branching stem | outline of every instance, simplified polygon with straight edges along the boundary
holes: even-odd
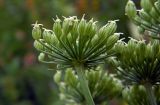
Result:
[[[148,100],[150,103],[150,105],[157,105],[155,95],[154,97],[154,93],[152,89],[152,85],[150,84],[145,84],[146,91],[148,99]]]

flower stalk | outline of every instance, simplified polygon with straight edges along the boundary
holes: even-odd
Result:
[[[85,75],[83,71],[84,71],[84,67],[82,66],[77,66],[76,69],[77,73],[80,83],[80,84],[82,91],[87,103],[87,105],[95,105],[91,94],[90,91],[89,86],[88,88],[88,83],[86,79]]]
[[[156,100],[152,87],[152,85],[148,83],[149,84],[146,84],[144,85],[146,89],[146,93],[148,98],[148,100],[150,103],[150,105],[157,105]]]

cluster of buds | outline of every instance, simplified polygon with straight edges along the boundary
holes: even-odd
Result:
[[[125,88],[122,93],[122,95],[125,101],[130,105],[150,105],[148,101],[146,92],[145,87],[144,88],[141,84],[140,86],[134,85],[136,86],[132,86],[128,88]]]
[[[141,5],[142,9],[141,10],[137,10],[135,5],[133,1],[129,0],[126,6],[126,14],[138,27],[139,32],[142,34],[146,31],[150,32],[148,34],[148,35],[154,38],[160,39],[159,34],[160,36],[160,0],[141,0]]]
[[[128,88],[125,88],[122,93],[122,95],[126,102],[130,105],[150,105],[148,101],[145,87],[141,85],[137,86],[139,85],[134,85],[136,86],[132,86]],[[154,90],[155,96],[158,104],[160,101],[159,95],[160,93],[160,88],[159,87],[155,87]]]
[[[101,67],[97,67],[96,70],[85,71],[85,74],[88,81],[88,85],[90,89],[91,93],[91,94],[96,105],[102,105],[106,104],[106,102],[116,97],[121,94],[122,89],[122,85],[120,81],[121,80],[116,79],[111,73],[111,75],[106,72],[103,71]],[[60,93],[60,97],[62,101],[64,101],[66,105],[87,105],[82,94],[82,93],[79,80],[78,81],[78,77],[75,72],[71,69],[67,69],[65,72],[64,78],[62,78],[62,72],[58,70],[54,77],[54,79],[59,86]]]
[[[58,18],[54,20],[53,29],[54,30],[50,30],[43,28],[41,24],[34,24],[33,30],[32,33],[33,38],[35,39],[34,46],[37,50],[41,52],[38,58],[40,62],[47,63],[56,64],[58,69],[69,68],[73,68],[78,65],[82,65],[86,68],[91,68],[96,66],[99,64],[103,63],[103,59],[104,60],[110,55],[110,51],[119,38],[119,33],[115,33],[117,26],[115,21],[110,21],[104,26],[100,28],[97,27],[96,22],[93,21],[93,19],[86,21],[83,16],[80,20],[75,16],[71,17],[65,17],[62,20]]]
[[[159,47],[160,42],[156,40],[147,44],[146,45],[145,41],[138,41],[134,39],[131,39],[128,43],[122,42],[124,41],[119,41],[115,46],[118,58],[117,62],[119,62],[116,64],[119,64],[117,68],[120,76],[122,77],[125,82],[125,83],[132,84],[147,84],[156,85],[160,83],[160,45]]]

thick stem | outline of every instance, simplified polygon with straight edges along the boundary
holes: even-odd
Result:
[[[150,84],[145,84],[146,91],[148,99],[148,100],[150,103],[150,105],[157,105],[155,95],[154,97],[154,93],[152,89],[152,85]]]
[[[92,97],[90,92],[86,78],[84,73],[83,66],[79,66],[77,67],[76,68],[77,73],[80,83],[80,85],[82,89],[82,91],[87,103],[87,105],[95,105]]]

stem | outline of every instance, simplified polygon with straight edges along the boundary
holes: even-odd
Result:
[[[150,101],[150,105],[157,105],[155,96],[154,95],[152,88],[152,85],[150,84],[145,84],[146,91],[148,98],[149,103]]]
[[[80,66],[76,67],[76,69],[80,83],[80,85],[82,89],[82,91],[87,103],[87,105],[95,105],[92,97],[89,89],[87,81],[85,75],[83,71],[83,66]]]

